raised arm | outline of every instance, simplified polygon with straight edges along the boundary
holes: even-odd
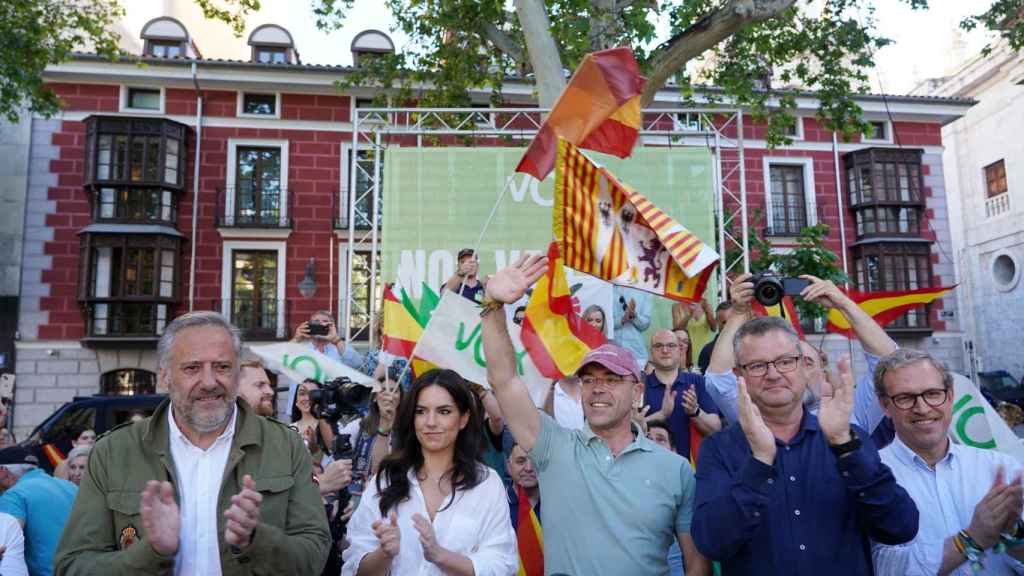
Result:
[[[734,280],[730,290],[732,304],[732,313],[719,335],[711,359],[707,373],[723,373],[732,371],[736,364],[733,346],[733,338],[740,327],[752,317],[751,301],[753,297],[753,283],[748,281],[750,274],[743,274]]]
[[[515,351],[509,333],[504,312],[497,310],[485,310],[482,320],[482,338],[487,367],[488,380],[500,407],[505,423],[518,443],[527,451],[532,450],[540,430],[540,416],[525,384],[517,377]],[[511,266],[500,271],[487,282],[485,292],[487,301],[502,304],[510,304],[520,299],[528,288],[546,272],[547,257],[532,255],[521,257]]]
[[[801,293],[801,297],[807,301],[816,303],[829,308],[835,308],[846,318],[855,334],[860,341],[865,351],[876,356],[885,356],[896,350],[898,346],[877,322],[832,282],[809,275],[804,275],[800,277],[812,282]]]

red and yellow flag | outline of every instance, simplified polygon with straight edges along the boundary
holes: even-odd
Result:
[[[784,318],[790,322],[802,341],[806,338],[801,326],[799,317],[791,296],[784,296],[780,303],[772,306],[764,306],[755,300],[751,303],[753,311],[760,316],[774,316]]]
[[[719,254],[644,196],[616,179],[608,170],[595,164],[570,142],[560,139],[555,184],[553,219],[554,234],[569,267],[616,284],[636,288],[681,301],[700,301]]]
[[[566,278],[557,243],[553,243],[549,246],[547,274],[536,283],[526,309],[521,332],[522,343],[539,371],[545,378],[558,379],[575,372],[585,355],[606,341],[604,334],[591,326],[574,312],[571,293]]]
[[[543,530],[527,495],[521,486],[516,485],[516,493],[518,497],[517,520],[517,544],[520,562],[517,576],[544,576]]]
[[[861,292],[853,289],[845,290],[848,296],[875,320],[880,326],[884,327],[912,308],[930,303],[952,291],[956,286],[947,287],[929,288],[905,291]],[[839,311],[833,308],[829,313],[827,331],[845,335],[849,338],[854,337],[851,325]]]
[[[386,352],[405,358],[411,357],[416,343],[422,334],[423,328],[407,307],[397,298],[394,292],[395,285],[386,285],[384,289],[384,303],[383,308],[384,320],[382,338],[382,349]]]
[[[647,80],[641,76],[632,50],[628,48],[614,48],[589,54],[583,59],[515,170],[529,174],[542,181],[555,166],[558,139],[562,138],[582,147],[624,158],[630,155],[637,139],[641,123],[640,95]]]

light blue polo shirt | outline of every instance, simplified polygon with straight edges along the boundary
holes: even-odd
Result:
[[[665,575],[669,572],[667,553],[678,532],[689,533],[694,504],[695,478],[689,463],[676,453],[668,451],[640,434],[617,457],[613,457],[607,445],[586,426],[581,431],[561,428],[548,414],[542,412],[540,432],[530,456],[539,476],[544,534],[545,573],[581,576],[595,574]]]
[[[52,477],[42,470],[37,468],[26,473],[9,489],[0,496],[0,512],[5,512],[24,522],[25,557],[29,573],[34,576],[47,576],[52,575],[54,556],[63,529],[69,516],[78,490],[77,486],[68,481]]]

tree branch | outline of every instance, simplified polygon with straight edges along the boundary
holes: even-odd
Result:
[[[492,23],[488,22],[483,25],[483,31],[484,35],[496,48],[510,57],[517,62],[521,64],[525,62],[527,58],[520,47],[512,40],[512,38]]]
[[[664,87],[669,78],[683,68],[687,62],[733,35],[747,24],[767,20],[776,16],[793,5],[797,0],[734,0],[726,5],[708,14],[657,48],[652,59],[651,71],[642,96],[642,106],[646,106],[652,102],[658,90]]]

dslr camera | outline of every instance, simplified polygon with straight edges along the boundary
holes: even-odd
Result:
[[[358,384],[345,377],[340,377],[323,384],[321,388],[310,392],[311,409],[314,416],[329,421],[333,427],[342,418],[360,416],[368,405],[372,391],[370,387]]]
[[[754,298],[765,307],[779,304],[785,296],[799,295],[811,282],[800,278],[783,277],[770,272],[759,272],[747,280],[754,284]]]

